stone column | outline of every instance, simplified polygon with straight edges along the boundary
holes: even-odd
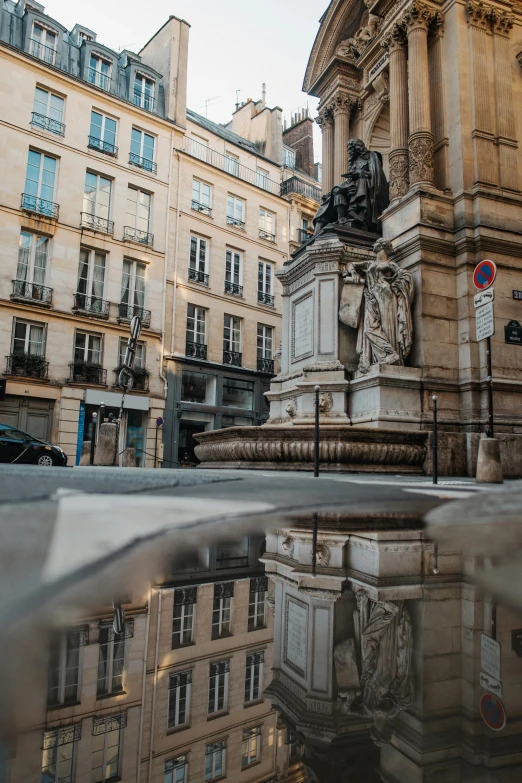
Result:
[[[402,18],[408,37],[409,75],[409,169],[410,188],[415,185],[434,185],[433,140],[431,129],[430,96],[428,57],[428,26],[434,12],[423,3],[414,0]]]
[[[349,130],[350,112],[353,105],[353,100],[349,97],[338,93],[334,101],[334,118],[335,124],[334,157],[333,184],[338,186],[343,180],[342,175],[347,172],[348,164],[347,146],[349,138]]]
[[[432,35],[429,48],[430,83],[431,89],[431,118],[434,147],[434,179],[436,187],[440,190],[445,190],[448,185],[448,140],[446,132],[446,113],[444,83],[444,71],[442,42],[443,26],[443,18],[441,12],[436,12],[431,27]]]
[[[334,184],[333,178],[334,158],[334,123],[332,107],[328,105],[322,108],[316,120],[322,131],[322,192],[327,193],[331,190]]]
[[[395,23],[390,34],[382,44],[389,51],[389,69],[390,77],[389,81],[390,99],[390,153],[389,157],[390,177],[390,200],[404,196],[409,189],[408,162],[408,77],[406,53],[406,38],[403,27]]]

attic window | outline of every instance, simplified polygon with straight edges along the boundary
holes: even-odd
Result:
[[[93,36],[90,35],[83,31],[79,31],[78,36],[80,40],[90,41],[94,40]]]

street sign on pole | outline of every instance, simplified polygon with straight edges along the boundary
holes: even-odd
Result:
[[[491,288],[487,290],[479,293],[474,296],[474,305],[476,309],[488,303],[493,302],[494,298],[494,290],[495,289]]]
[[[476,288],[480,291],[485,290],[491,286],[495,280],[497,269],[495,263],[490,260],[485,260],[480,262],[479,262],[475,268],[473,276],[473,281]]]
[[[481,636],[481,670],[500,682],[500,656],[501,648],[499,643],[486,634],[482,633]]]
[[[503,694],[502,693],[502,683],[489,675],[481,671],[480,676],[480,686],[487,692],[491,692],[496,696],[501,698]]]
[[[507,720],[506,714],[504,706],[498,697],[490,693],[486,693],[481,697],[480,704],[480,712],[485,724],[491,729],[495,731],[500,731],[505,727]]]
[[[162,427],[164,423],[164,419],[162,417],[158,417],[156,420],[156,425],[158,428]]]
[[[493,306],[493,302],[490,302],[476,309],[476,336],[477,342],[491,337],[495,332],[495,328]]]

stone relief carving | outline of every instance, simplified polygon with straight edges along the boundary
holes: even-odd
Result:
[[[389,158],[390,186],[390,201],[403,196],[408,192],[409,186],[409,157],[407,151],[399,150],[395,150],[390,153]]]
[[[294,553],[294,542],[293,538],[289,536],[282,543],[282,549],[284,554],[288,557],[293,557]]]
[[[379,28],[382,23],[382,19],[378,16],[368,12],[364,12],[361,26],[352,38],[345,39],[338,45],[335,54],[338,56],[348,59],[353,62],[358,59],[361,55],[375,38]]]
[[[432,137],[427,135],[413,138],[409,144],[409,174],[411,183],[422,182],[433,182],[434,178],[434,146]]]
[[[342,292],[339,320],[346,325],[358,329],[357,350],[359,357],[359,371],[365,373],[371,366],[381,364],[403,365],[410,352],[412,344],[412,306],[414,294],[414,285],[411,273],[402,269],[389,258],[393,252],[393,247],[389,241],[380,238],[374,245],[376,260],[347,263],[343,276],[344,283]]]
[[[331,558],[331,553],[330,549],[327,545],[323,544],[318,544],[316,551],[316,561],[318,565],[326,567],[329,565]]]
[[[319,397],[319,409],[321,413],[328,413],[332,409],[333,405],[333,397],[331,392],[322,392]]]
[[[297,398],[292,398],[287,404],[285,408],[286,413],[291,417],[289,418],[294,418],[297,414]]]

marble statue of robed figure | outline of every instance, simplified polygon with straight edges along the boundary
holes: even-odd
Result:
[[[373,364],[404,365],[412,346],[412,306],[414,295],[414,285],[411,273],[403,269],[388,258],[393,252],[393,245],[388,240],[380,239],[375,244],[373,249],[376,254],[376,260],[357,262],[348,262],[343,273],[343,286],[339,316],[340,321],[350,327],[358,329],[357,350],[359,357],[359,371],[366,373]]]

